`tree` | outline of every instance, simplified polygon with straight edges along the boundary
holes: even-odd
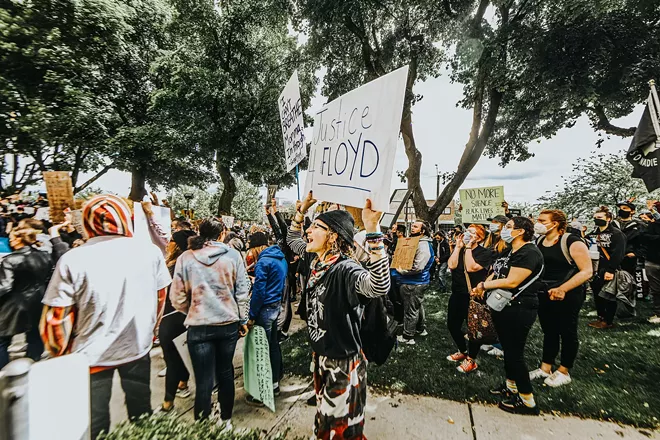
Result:
[[[629,136],[635,129],[615,127],[609,120],[627,114],[645,95],[646,82],[660,67],[659,5],[655,2],[615,0],[537,0],[477,1],[445,0],[440,2],[383,0],[377,2],[298,0],[299,24],[310,36],[309,51],[328,68],[323,93],[331,99],[368,80],[380,76],[404,64],[410,65],[401,129],[409,164],[405,177],[413,195],[417,216],[433,222],[449,203],[483,154],[501,157],[503,166],[512,160],[524,160],[532,156],[527,146],[532,141],[553,136],[560,128],[572,126],[583,113],[590,117],[594,128],[614,135]],[[451,79],[464,85],[464,98],[459,104],[473,112],[472,126],[456,171],[432,207],[427,206],[420,181],[421,155],[416,145],[412,127],[412,105],[421,98],[412,90],[415,82],[437,74],[444,62],[441,47],[451,54]]]
[[[659,199],[660,191],[648,193],[642,180],[631,178],[632,166],[625,158],[625,153],[615,154],[598,154],[594,152],[591,157],[574,165],[572,174],[564,179],[563,186],[557,185],[558,190],[539,199],[539,207],[546,208],[561,209],[571,218],[585,218],[591,215],[596,208],[603,205],[613,207],[619,202],[635,197],[637,205],[642,205],[648,199]]]
[[[269,183],[287,186],[295,182],[293,175],[284,171],[284,155],[277,103],[279,93],[295,68],[299,69],[302,87],[302,95],[307,103],[314,85],[312,70],[302,61],[295,39],[288,35],[288,20],[286,4],[280,1],[242,0],[212,3],[205,0],[174,1],[177,14],[172,30],[176,36],[176,46],[157,61],[155,70],[162,83],[154,96],[154,111],[188,143],[213,159],[222,190],[217,209],[217,214],[229,214],[238,190],[237,175],[256,185]]]

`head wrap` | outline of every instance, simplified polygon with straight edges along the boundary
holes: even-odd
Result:
[[[335,210],[323,213],[317,217],[317,220],[326,224],[331,230],[339,235],[339,237],[352,247],[354,238],[354,220],[351,214],[346,211],[340,210]]]
[[[110,236],[115,235],[129,237],[133,237],[133,226],[130,208],[123,199],[113,195],[99,195],[87,201],[83,208],[83,226],[89,238],[100,236]]]

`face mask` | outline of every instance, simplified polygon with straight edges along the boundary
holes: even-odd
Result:
[[[618,212],[618,216],[622,219],[627,219],[630,217],[631,213],[631,212],[623,210],[619,210]]]
[[[471,241],[471,235],[469,231],[466,231],[463,236],[463,241],[466,245],[467,244]]]
[[[500,228],[500,225],[497,223],[491,223],[489,226],[489,230],[491,233],[495,233],[499,232]]]
[[[547,228],[544,224],[536,222],[534,226],[534,231],[536,234],[544,236],[545,235],[548,233],[548,229]]]
[[[594,221],[595,225],[599,227],[603,227],[607,225],[607,221],[603,219],[601,219],[595,218]]]
[[[503,228],[501,233],[501,237],[505,242],[509,244],[513,241],[515,237],[512,236],[512,230],[507,228]]]

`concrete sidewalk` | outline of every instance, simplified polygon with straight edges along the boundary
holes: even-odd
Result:
[[[612,440],[629,439],[633,440],[660,439],[660,433],[606,422],[545,414],[539,417],[519,416],[508,414],[491,405],[461,403],[431,397],[380,392],[370,388],[366,413],[366,436],[370,439],[395,439],[526,440],[574,439]],[[245,392],[243,388],[242,365],[243,343],[241,339],[237,347],[234,361],[236,382],[236,402],[232,420],[235,428],[249,428],[261,430],[264,434],[288,431],[294,436],[310,437],[316,408],[306,405],[306,400],[313,394],[310,379],[295,377],[286,377],[281,384],[282,394],[276,400],[276,413],[264,408],[254,408],[245,403]],[[161,404],[164,392],[164,379],[156,376],[164,366],[160,347],[152,350],[152,404],[155,409]],[[111,407],[112,426],[127,418],[123,402],[124,396],[116,376]],[[188,399],[176,399],[177,418],[193,421],[194,384],[190,383],[192,394]],[[297,319],[292,325],[292,332],[302,327],[303,323]]]

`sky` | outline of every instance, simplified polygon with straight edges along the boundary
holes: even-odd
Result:
[[[583,158],[589,157],[596,149],[597,134],[590,126],[587,118],[583,116],[573,128],[561,130],[553,139],[530,143],[530,151],[536,156],[524,162],[513,162],[502,169],[497,158],[482,157],[461,188],[504,185],[505,199],[510,203],[534,202],[563,182],[562,176],[570,175],[573,164]],[[414,90],[425,97],[413,107],[413,125],[418,148],[423,155],[421,175],[422,186],[427,199],[435,198],[436,186],[436,163],[441,173],[455,171],[469,134],[472,116],[472,111],[456,107],[456,103],[462,98],[462,85],[451,83],[446,75],[417,84]],[[110,171],[93,185],[122,195],[128,194],[131,180],[128,172]],[[397,176],[395,171],[406,171],[408,163],[402,140],[399,138],[390,192],[405,187]],[[628,148],[630,140],[616,137],[606,138],[598,152],[615,153]],[[642,110],[641,106],[629,116],[612,122],[625,127],[637,126]],[[286,189],[280,189],[277,195],[282,200],[294,201],[297,197],[296,186]],[[324,104],[325,100],[318,91],[306,113],[313,115]],[[304,187],[306,172],[300,172],[301,192]],[[307,128],[306,135],[311,139],[311,129]],[[159,196],[165,196],[165,192],[159,192]]]

